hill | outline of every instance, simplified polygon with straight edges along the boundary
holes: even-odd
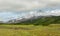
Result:
[[[13,23],[16,24],[25,24],[29,25],[27,24],[39,25],[43,25],[56,24],[60,24],[60,16],[42,16],[37,18],[35,17],[29,19],[25,19],[25,18],[21,20],[14,19],[14,21]],[[11,20],[9,21],[7,22],[11,22],[11,24],[13,20]]]

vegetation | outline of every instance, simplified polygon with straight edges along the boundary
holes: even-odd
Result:
[[[17,23],[0,23],[0,25],[4,24],[8,24],[17,25],[32,25],[30,24],[35,25],[40,25],[47,26],[51,24],[60,24],[60,16],[42,16],[42,17],[35,19],[30,19],[26,21],[24,21]]]
[[[18,24],[29,25],[29,24],[38,25],[42,25],[46,26],[52,24],[60,24],[60,16],[52,16],[46,17],[48,16],[44,17],[41,17],[37,19],[24,21],[25,22],[17,23]],[[16,24],[16,23],[15,22],[15,24]]]
[[[54,25],[44,26],[40,26],[42,25],[37,26],[31,25],[0,25],[0,36],[60,36],[60,25],[58,23],[57,25],[53,24]]]
[[[60,16],[50,16],[52,17],[48,16],[50,17],[43,17],[36,19],[32,20],[28,20],[20,23],[11,23],[10,26],[9,23],[2,23],[1,22],[0,29],[0,36],[60,36]],[[8,24],[9,25],[5,25],[7,24]],[[39,26],[34,26],[37,25]],[[45,26],[42,26],[43,25]],[[47,25],[48,25],[48,26],[47,27]]]

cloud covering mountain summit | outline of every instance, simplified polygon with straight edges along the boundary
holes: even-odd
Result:
[[[25,18],[30,18],[36,16],[36,17],[39,16],[60,16],[60,10],[56,10],[58,9],[54,10],[48,11],[50,10],[46,11],[42,11],[38,10],[26,12],[25,13],[23,12],[15,12],[17,13],[13,12],[0,12],[0,20],[5,21],[12,19],[22,18],[20,19]],[[18,13],[19,13],[19,14],[18,15]],[[3,17],[2,18],[2,16],[3,16]]]

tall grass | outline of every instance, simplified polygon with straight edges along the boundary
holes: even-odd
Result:
[[[41,25],[36,26],[32,25],[0,25],[0,36],[60,36],[60,25],[56,24],[58,25],[53,24],[55,25],[43,26],[39,26]],[[2,27],[3,27],[3,28],[2,29]]]

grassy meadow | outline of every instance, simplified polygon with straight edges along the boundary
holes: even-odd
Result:
[[[0,25],[0,36],[60,36],[60,25],[58,24],[54,25],[56,24],[53,24],[48,26],[44,26],[38,25],[39,26],[29,25]]]

